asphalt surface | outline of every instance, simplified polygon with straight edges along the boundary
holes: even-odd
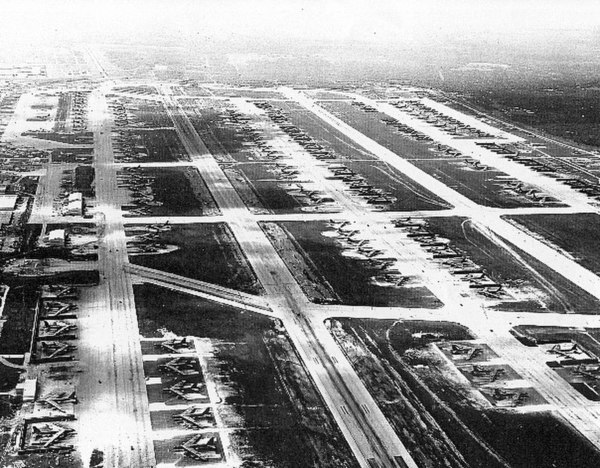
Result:
[[[373,459],[382,467],[400,467],[397,457],[403,459],[405,466],[416,467],[415,463],[334,341],[321,322],[313,322],[302,310],[309,304],[302,291],[268,239],[196,132],[183,110],[169,94],[169,89],[163,88],[166,107],[176,126],[176,130],[194,165],[202,176],[246,257],[266,291],[266,298],[273,311],[282,321],[289,335],[356,456],[361,466],[370,467]]]
[[[78,431],[84,461],[95,448],[105,452],[105,467],[153,467],[155,461],[133,293],[131,274],[174,289],[279,317],[361,466],[371,468],[374,460],[380,467],[417,466],[324,325],[324,319],[339,317],[439,320],[458,322],[468,327],[545,398],[552,408],[596,446],[600,448],[600,404],[587,400],[545,364],[550,359],[543,349],[525,348],[508,331],[517,324],[587,327],[600,327],[599,316],[497,312],[486,310],[483,300],[465,293],[465,284],[429,260],[428,255],[398,230],[390,229],[391,220],[411,216],[467,216],[485,235],[502,245],[504,238],[600,300],[600,278],[564,254],[500,218],[504,215],[551,213],[598,213],[598,208],[583,195],[547,177],[475,146],[473,141],[453,138],[385,103],[352,96],[466,154],[534,186],[565,203],[567,207],[488,208],[475,203],[346,124],[317,104],[308,94],[281,87],[280,92],[341,131],[356,144],[453,205],[452,209],[420,212],[371,212],[339,183],[328,178],[325,166],[319,166],[299,145],[279,134],[272,143],[291,157],[300,171],[334,199],[341,212],[274,215],[252,215],[200,138],[167,84],[162,86],[160,94],[149,96],[130,95],[142,99],[163,100],[182,142],[193,162],[157,163],[152,166],[194,166],[200,172],[223,215],[208,217],[143,217],[126,219],[127,224],[226,222],[267,293],[259,298],[159,271],[129,265],[116,173],[120,167],[135,167],[139,164],[115,164],[111,140],[112,119],[104,98],[112,83],[108,82],[90,96],[90,127],[94,134],[94,166],[96,170],[97,220],[101,232],[98,266],[101,278],[99,287],[90,289],[80,314],[80,362],[82,369],[77,405]],[[360,234],[401,262],[403,274],[416,275],[431,292],[445,304],[439,309],[383,308],[339,306],[321,306],[310,303],[258,223],[262,221],[309,221],[330,219],[350,221]],[[50,209],[57,192],[58,170],[51,167],[40,185],[33,218],[40,222],[69,223],[73,218],[52,215]],[[6,136],[17,139],[31,98],[28,94],[20,104]],[[495,130],[465,115],[434,102],[440,110],[486,131]],[[259,118],[264,114],[244,99],[234,99],[235,105]],[[497,138],[513,138],[497,130]]]
[[[413,252],[403,264],[406,271],[420,272],[426,286],[448,307],[452,308],[451,320],[467,326],[522,376],[530,382],[564,419],[570,423],[594,445],[600,448],[600,404],[589,401],[545,364],[550,358],[538,350],[524,352],[522,344],[509,333],[515,315],[485,311],[482,301],[460,294],[460,285],[456,283],[452,286],[452,279],[448,273],[437,268],[431,268],[432,262],[419,258],[419,252]],[[471,218],[473,223],[499,243],[503,243],[503,237],[559,274],[569,279],[596,298],[600,298],[600,278],[567,256],[500,218],[506,210],[488,210],[476,204],[344,123],[301,92],[283,88],[285,94],[343,132],[355,142],[395,167],[414,180],[440,196]],[[562,185],[556,189],[554,180],[519,165],[519,171],[529,171],[525,176],[536,185],[554,195],[569,206],[564,212],[597,212],[596,208],[581,194]],[[406,257],[411,247],[397,236],[392,236],[375,228],[367,234],[367,238],[386,239],[393,252]],[[440,134],[436,127],[419,122],[419,130],[430,135],[440,142],[460,150],[466,141]],[[392,106],[361,97],[362,101],[406,123],[414,123],[407,114],[402,113]],[[546,314],[531,314],[529,324],[539,324]],[[596,319],[582,318],[583,322],[588,323]]]
[[[101,90],[96,90],[90,98],[90,123],[94,136],[94,165],[96,172],[96,192],[100,233],[98,256],[100,282],[98,288],[100,307],[97,314],[90,317],[86,327],[96,338],[82,339],[80,362],[89,370],[81,375],[88,395],[81,400],[91,407],[82,407],[79,415],[81,428],[90,434],[91,444],[105,453],[105,467],[119,467],[146,468],[155,466],[154,451],[139,339],[137,319],[130,276],[124,273],[124,265],[128,262],[125,233],[119,204],[115,197],[117,193],[117,180],[111,141],[111,121],[104,95]],[[97,412],[97,404],[102,404],[103,412]],[[93,348],[89,343],[94,344],[101,343]],[[97,418],[105,424],[98,424]]]

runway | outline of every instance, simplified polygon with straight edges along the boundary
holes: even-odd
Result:
[[[90,128],[94,135],[94,167],[96,171],[96,216],[100,234],[98,261],[100,285],[90,291],[80,317],[80,364],[83,369],[78,394],[82,403],[77,406],[78,430],[84,461],[95,448],[105,453],[105,467],[152,467],[155,462],[132,284],[136,278],[196,296],[280,319],[327,405],[362,467],[416,467],[415,463],[331,335],[324,322],[335,317],[451,321],[467,326],[549,402],[550,407],[582,433],[590,442],[600,447],[600,404],[588,401],[545,364],[549,356],[541,349],[526,348],[508,332],[515,324],[590,327],[600,327],[600,316],[497,312],[486,309],[484,301],[467,292],[468,286],[430,260],[429,255],[392,224],[394,218],[463,216],[471,219],[475,227],[501,244],[507,240],[600,300],[600,278],[564,254],[503,219],[507,215],[536,214],[597,213],[597,208],[571,189],[500,158],[477,152],[469,140],[450,139],[420,122],[410,122],[441,141],[540,188],[569,205],[559,207],[493,208],[480,206],[339,120],[302,92],[281,87],[281,93],[344,133],[349,139],[454,206],[444,210],[388,212],[371,210],[339,181],[329,179],[326,167],[267,121],[263,112],[241,97],[233,102],[274,133],[273,146],[289,156],[300,172],[334,200],[341,210],[333,213],[251,214],[191,123],[168,85],[159,85],[160,93],[151,99],[162,99],[181,142],[192,160],[171,163],[115,164],[111,141],[112,119],[105,96],[113,83],[96,88],[90,98]],[[435,309],[337,306],[311,304],[260,226],[260,222],[322,221],[349,221],[364,237],[398,260],[402,274],[416,276],[445,306]],[[124,225],[165,224],[227,223],[267,294],[255,296],[128,263]],[[204,217],[153,216],[122,219],[117,176],[119,168],[141,166],[153,167],[192,166],[198,170],[223,214]],[[51,166],[40,184],[32,221],[57,223],[90,222],[80,218],[57,216],[51,210],[58,188],[60,170]],[[362,99],[395,117],[410,120],[388,104]]]
[[[272,310],[282,321],[290,337],[359,462],[364,468],[370,468],[374,460],[382,467],[398,468],[403,466],[417,468],[415,463],[332,338],[320,322],[313,322],[302,311],[309,304],[302,291],[272,245],[194,129],[183,110],[169,95],[169,89],[162,88],[166,107],[175,124],[177,132],[193,163],[203,177],[224,217],[227,221],[239,245],[266,291],[266,297]]]
[[[545,364],[546,356],[523,351],[523,345],[509,333],[514,315],[485,310],[482,302],[472,297],[466,297],[459,293],[460,288],[450,286],[452,280],[448,272],[431,267],[431,263],[424,258],[413,262],[415,272],[420,268],[426,286],[448,307],[452,308],[451,320],[467,326],[511,366],[532,384],[556,409],[559,414],[579,431],[595,446],[600,447],[600,405],[585,398]],[[301,92],[284,88],[282,92],[330,124],[335,126],[362,147],[372,152],[417,182],[439,195],[467,216],[481,229],[501,238],[506,239],[556,272],[569,279],[595,297],[600,298],[600,278],[571,259],[502,219],[501,215],[507,210],[492,210],[481,207],[349,126],[328,112]],[[375,224],[366,237],[385,240],[395,254],[401,255],[411,248],[396,236],[384,232]],[[594,207],[583,201],[578,193],[571,190],[566,201],[572,205],[565,212],[594,211]],[[388,105],[364,99],[370,105],[386,110]],[[531,324],[543,323],[543,319],[530,314]],[[452,147],[453,141],[443,141]],[[415,258],[419,256],[419,252],[414,252]],[[406,269],[410,264],[403,263]],[[592,321],[584,318],[584,322]],[[395,117],[395,112],[389,114]]]
[[[85,326],[88,339],[83,339],[80,351],[80,363],[87,371],[81,375],[83,393],[79,394],[83,403],[78,412],[80,435],[83,442],[84,460],[94,448],[104,451],[106,468],[117,468],[121,467],[144,468],[155,466],[149,414],[140,347],[136,314],[130,277],[124,273],[124,266],[127,262],[126,243],[120,208],[114,198],[117,191],[116,173],[111,143],[111,120],[102,89],[97,89],[90,97],[90,123],[94,136],[94,165],[96,172],[96,193],[98,209],[104,215],[99,224],[100,236],[98,254],[98,263],[100,278],[96,300],[101,306],[87,318]]]

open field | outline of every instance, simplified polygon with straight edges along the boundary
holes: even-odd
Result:
[[[129,244],[129,258],[131,263],[192,278],[251,293],[258,293],[262,290],[255,275],[248,264],[229,228],[226,224],[178,224],[172,226],[167,230],[156,232],[152,226],[130,226],[126,228]],[[151,236],[152,242],[156,249],[147,249],[148,241],[136,240],[145,236]],[[142,248],[136,247],[142,243]],[[173,251],[172,246],[177,247]]]
[[[555,288],[554,299],[561,303],[561,307],[557,307],[556,311],[564,310],[568,313],[598,314],[598,298],[588,291],[584,291],[579,285],[577,280],[568,275],[557,274],[550,266],[539,260],[536,256],[526,252],[512,244],[509,240],[504,239],[506,245],[534,269],[538,271],[542,278],[550,285]]]
[[[7,366],[4,363],[0,363],[0,392],[9,392],[14,389],[18,382],[21,374],[20,370]],[[0,401],[0,415],[4,417],[10,414],[9,409],[10,406],[7,401]],[[23,358],[13,358],[7,362],[22,365]]]
[[[0,338],[0,353],[5,354],[21,354],[29,351],[36,307],[38,302],[38,284],[31,283],[11,288],[7,296],[2,317],[5,322],[3,323]],[[12,286],[18,286],[14,282]]]
[[[600,215],[589,213],[580,214],[569,214],[559,215],[545,214],[521,216],[512,216],[507,218],[523,226],[541,239],[550,243],[566,252],[579,263],[593,272],[600,274],[600,254],[597,241],[600,230]]]
[[[573,141],[580,144],[598,147],[600,143],[596,130],[598,122],[600,109],[597,105],[599,89],[590,83],[583,86],[562,86],[559,93],[552,89],[504,89],[489,93],[479,93],[471,98],[475,104],[496,113],[517,123],[529,126],[564,139]]]

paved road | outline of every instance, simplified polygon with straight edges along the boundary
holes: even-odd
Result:
[[[98,207],[103,216],[99,224],[100,236],[98,258],[100,283],[97,289],[102,307],[88,318],[86,326],[90,339],[81,341],[80,360],[87,370],[82,376],[87,395],[81,396],[82,402],[99,400],[103,406],[103,413],[96,413],[93,403],[82,406],[79,416],[81,422],[80,427],[92,437],[94,447],[104,451],[106,468],[121,467],[146,468],[155,466],[155,462],[147,398],[132,285],[129,275],[124,274],[123,268],[127,261],[126,241],[120,209],[115,200],[117,184],[110,134],[111,121],[103,92],[99,88],[90,97],[90,123],[94,136],[94,165],[96,172],[96,194]],[[103,437],[94,438],[94,432],[99,432]],[[98,421],[104,422],[105,426],[99,426]],[[93,346],[100,341],[100,346]]]
[[[257,223],[215,160],[210,154],[182,109],[169,95],[167,89],[164,95],[166,107],[174,122],[181,141],[204,179],[239,244],[266,291],[270,307],[282,321],[290,337],[356,456],[362,467],[370,467],[370,461],[375,460],[382,467],[400,467],[399,459],[403,460],[404,466],[413,467],[417,466],[328,332],[323,333],[323,322],[313,322],[302,312],[308,303],[302,291],[266,236]]]
[[[175,286],[199,293],[203,293],[204,297],[208,299],[259,313],[264,313],[272,315],[267,302],[261,297],[209,283],[154,269],[132,264],[126,264],[125,270],[139,277],[152,282],[161,284],[167,287]]]
[[[401,319],[453,320],[469,327],[513,368],[539,391],[558,412],[593,443],[600,447],[600,405],[586,399],[544,364],[548,357],[541,349],[525,348],[508,333],[511,326],[522,324],[591,327],[600,327],[599,316],[520,313],[497,313],[485,310],[482,300],[460,294],[465,285],[427,259],[427,255],[398,230],[390,229],[391,219],[412,216],[468,216],[481,231],[502,245],[504,238],[600,299],[600,278],[561,253],[500,218],[512,214],[598,212],[583,195],[533,171],[475,148],[472,141],[454,139],[386,104],[360,98],[437,139],[540,188],[567,203],[567,207],[533,207],[508,209],[481,207],[336,118],[303,93],[284,88],[280,91],[347,135],[351,140],[454,205],[453,209],[417,212],[370,212],[327,175],[300,146],[283,137],[273,140],[326,192],[332,196],[343,211],[336,213],[302,213],[286,215],[252,215],[203,143],[166,85],[154,99],[163,99],[192,162],[179,162],[170,165],[196,167],[206,182],[223,214],[215,217],[147,217],[126,219],[127,224],[227,222],[266,291],[264,303],[280,318],[361,465],[367,467],[371,458],[386,467],[416,466],[406,450],[322,322],[329,317],[371,317]],[[100,286],[88,292],[87,305],[80,315],[80,362],[84,369],[79,388],[78,423],[84,461],[95,447],[105,451],[106,467],[150,467],[155,465],[131,280],[124,270],[127,264],[126,243],[118,198],[116,168],[138,164],[115,164],[110,139],[111,119],[104,97],[104,88],[99,88],[90,97],[90,127],[94,134],[96,188],[102,236],[99,246]],[[362,237],[377,240],[389,253],[402,261],[402,273],[417,275],[446,306],[438,309],[376,308],[314,305],[307,299],[259,225],[259,221],[328,220],[350,220],[360,228]],[[179,276],[128,267],[157,283],[193,294],[264,310],[262,299],[256,305],[236,292],[215,290]],[[41,191],[40,219],[44,219],[56,183],[50,182],[46,192]],[[70,218],[52,217],[52,222],[72,222]],[[253,108],[253,114],[261,116],[264,112]]]
[[[48,164],[46,174],[41,177],[37,189],[34,206],[29,221],[31,223],[43,223],[50,220],[54,223],[56,214],[53,209],[54,201],[59,196],[62,177],[65,170],[74,169],[75,165],[68,164],[62,165],[52,164]]]
[[[411,251],[410,243],[404,243],[401,237],[384,232],[373,226],[366,237],[383,240],[401,260],[405,255],[404,267],[408,272],[420,270],[426,286],[449,307],[453,309],[452,320],[467,326],[488,343],[491,348],[536,388],[557,410],[561,415],[595,445],[600,447],[600,404],[589,401],[545,365],[544,356],[536,355],[528,349],[525,353],[523,347],[509,332],[512,316],[485,310],[483,303],[476,298],[460,295],[460,287],[453,287],[449,273],[438,268],[431,268],[432,263],[425,258],[419,259],[419,252]],[[502,238],[506,239],[556,272],[570,279],[593,296],[600,299],[600,278],[571,259],[502,219],[499,215],[506,210],[491,211],[481,207],[349,126],[318,105],[303,93],[284,88],[285,94],[346,134],[351,139],[401,171],[418,183],[428,188],[469,216],[475,226],[499,243],[506,245]],[[573,211],[594,211],[592,207],[577,194],[561,193]],[[362,99],[367,103],[384,111],[389,110],[386,105],[370,100]],[[533,324],[541,320],[531,316]],[[391,116],[398,117],[394,107]],[[444,141],[450,147],[454,141]],[[538,185],[546,186],[543,180]]]
[[[387,103],[379,103],[371,100],[363,99],[369,103],[374,104],[379,110],[428,135],[436,141],[454,148],[464,154],[478,159],[481,163],[495,168],[522,182],[538,187],[544,193],[580,209],[585,209],[589,207],[589,198],[584,194],[578,192],[553,178],[548,177],[527,167],[475,144],[477,140],[456,138],[444,132],[438,128],[404,112]],[[438,103],[437,107],[445,112],[452,109]]]

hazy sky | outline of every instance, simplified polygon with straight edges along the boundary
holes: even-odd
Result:
[[[165,31],[186,36],[196,35],[220,38],[236,35],[273,38],[277,37],[328,40],[359,40],[399,44],[435,40],[451,37],[476,39],[487,34],[511,36],[517,34],[537,34],[541,31],[577,29],[590,30],[600,25],[600,0],[401,0],[389,1],[317,0],[289,1],[279,0],[131,0],[10,1],[0,0],[0,39],[9,40],[17,38],[28,41],[41,36],[46,38],[67,33],[81,37],[83,41],[95,34],[100,34],[108,40],[116,35],[132,38]]]

